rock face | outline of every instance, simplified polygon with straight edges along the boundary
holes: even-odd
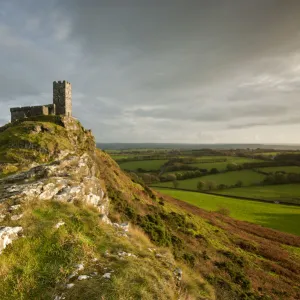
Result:
[[[0,227],[0,254],[4,248],[8,247],[6,246],[12,243],[12,241],[16,239],[21,231],[22,231],[22,227]]]
[[[67,202],[82,201],[97,208],[102,215],[107,215],[108,211],[109,200],[105,191],[105,187],[101,185],[100,181],[97,177],[98,170],[94,166],[92,157],[88,153],[78,156],[71,154],[62,159],[49,164],[37,166],[25,172],[10,176],[0,181],[1,194],[0,195],[0,202],[9,200],[13,200],[17,204],[35,199],[44,200],[54,200]]]

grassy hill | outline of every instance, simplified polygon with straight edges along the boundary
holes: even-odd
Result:
[[[39,119],[25,121],[10,125],[0,132],[0,147],[3,157],[11,159],[5,153],[14,152],[16,159],[2,162],[2,171],[9,164],[16,166],[13,176],[3,172],[0,184],[1,211],[5,216],[0,224],[4,227],[23,227],[23,235],[6,247],[0,255],[0,277],[1,299],[59,299],[133,299],[231,299],[296,299],[300,297],[300,237],[236,220],[218,213],[210,213],[189,204],[154,191],[140,182],[138,177],[125,174],[108,154],[94,148],[93,137],[76,121]],[[61,197],[82,188],[89,197],[91,180],[95,180],[110,201],[107,214],[91,205],[96,198],[91,198],[89,206],[79,199],[63,202]],[[35,130],[37,123],[41,127],[54,127],[56,134],[52,135],[51,145],[56,145],[52,151],[43,152],[48,143],[48,130]],[[45,188],[50,186],[53,194],[48,200],[42,200],[45,195]],[[26,196],[17,198],[16,190],[24,188]],[[82,160],[71,160],[74,156],[83,157],[90,159],[88,165]],[[33,144],[24,155],[23,142]],[[10,145],[8,137],[12,132],[17,142]],[[121,225],[130,222],[129,232],[124,232]],[[62,187],[64,182],[73,182],[74,186]],[[43,180],[44,184],[41,191],[36,188]],[[53,169],[59,170],[54,174],[50,175]],[[33,187],[31,191],[26,190],[26,186]],[[25,169],[28,173],[19,173]],[[31,175],[25,179],[24,174]]]

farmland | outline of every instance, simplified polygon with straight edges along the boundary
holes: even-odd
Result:
[[[199,178],[195,178],[183,180],[179,180],[179,188],[193,190],[197,190],[197,184],[200,180],[206,182],[212,181],[218,184],[224,184],[229,186],[236,184],[239,180],[245,185],[249,185],[261,182],[265,176],[262,174],[255,172],[251,170],[242,170],[240,171],[235,171],[218,174],[209,175]],[[173,182],[162,182],[154,185],[157,186],[168,187],[173,187]]]
[[[300,167],[298,166],[282,166],[280,167],[272,167],[260,168],[259,170],[266,173],[274,173],[278,172],[293,173],[300,173]]]
[[[221,208],[229,209],[231,217],[241,220],[252,222],[268,227],[300,235],[300,227],[296,224],[300,217],[300,152],[268,149],[265,151],[261,149],[255,150],[245,149],[235,150],[231,149],[223,150],[201,149],[194,150],[188,149],[136,149],[130,149],[107,151],[115,159],[122,169],[133,175],[133,180],[141,180],[147,185],[163,193],[200,207],[206,210],[215,211]],[[280,203],[290,204],[284,206]]]
[[[247,197],[260,200],[273,201],[286,202],[291,203],[300,204],[300,184],[285,184],[281,185],[277,185],[246,187],[227,189],[216,192],[219,194],[241,197]]]
[[[157,189],[159,192],[189,203],[209,211],[216,211],[221,208],[225,208],[229,209],[231,217],[241,220],[247,221],[289,233],[300,235],[300,228],[299,224],[300,214],[300,207],[258,202],[224,197],[199,193],[195,192],[172,190],[174,189]]]
[[[140,161],[132,161],[124,162],[120,163],[120,167],[125,170],[136,171],[139,169],[150,171],[160,170],[161,166],[167,162],[167,160],[142,160]]]
[[[213,162],[214,157],[202,157],[197,159],[197,160],[201,160],[201,162],[197,162],[191,165],[193,165],[193,166],[205,169],[209,169],[215,168],[221,171],[225,170],[227,166],[229,163],[233,163],[239,165],[244,164],[242,163],[247,163],[262,162],[262,160],[249,158],[230,156],[219,156],[218,159],[224,159],[224,161],[222,162]],[[206,160],[211,162],[205,162]]]

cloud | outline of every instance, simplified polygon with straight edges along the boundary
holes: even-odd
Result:
[[[297,142],[297,119],[300,109],[299,95],[300,85],[300,2],[275,0],[254,1],[193,1],[165,0],[161,1],[131,0],[76,0],[54,1],[20,0],[12,1],[4,0],[0,4],[0,103],[7,105],[0,112],[0,120],[7,120],[9,106],[51,102],[52,81],[66,79],[72,83],[74,107],[74,115],[81,120],[86,127],[92,128],[98,142],[202,142],[257,141],[258,129],[260,138],[266,142]],[[270,133],[274,125],[281,136]]]

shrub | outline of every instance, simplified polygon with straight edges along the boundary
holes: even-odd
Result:
[[[195,263],[195,256],[193,254],[189,253],[184,253],[183,255],[183,259],[192,267],[194,267]]]
[[[216,212],[223,215],[228,216],[230,215],[230,210],[227,208],[219,208]]]
[[[179,185],[179,182],[176,180],[174,180],[173,183],[174,188],[177,189]]]
[[[149,235],[150,239],[158,245],[161,246],[167,246],[171,244],[171,236],[164,224],[159,215],[147,215],[143,217],[140,216],[138,222],[145,232]]]
[[[199,181],[197,184],[197,189],[198,191],[202,191],[203,190],[205,185],[203,181]]]

